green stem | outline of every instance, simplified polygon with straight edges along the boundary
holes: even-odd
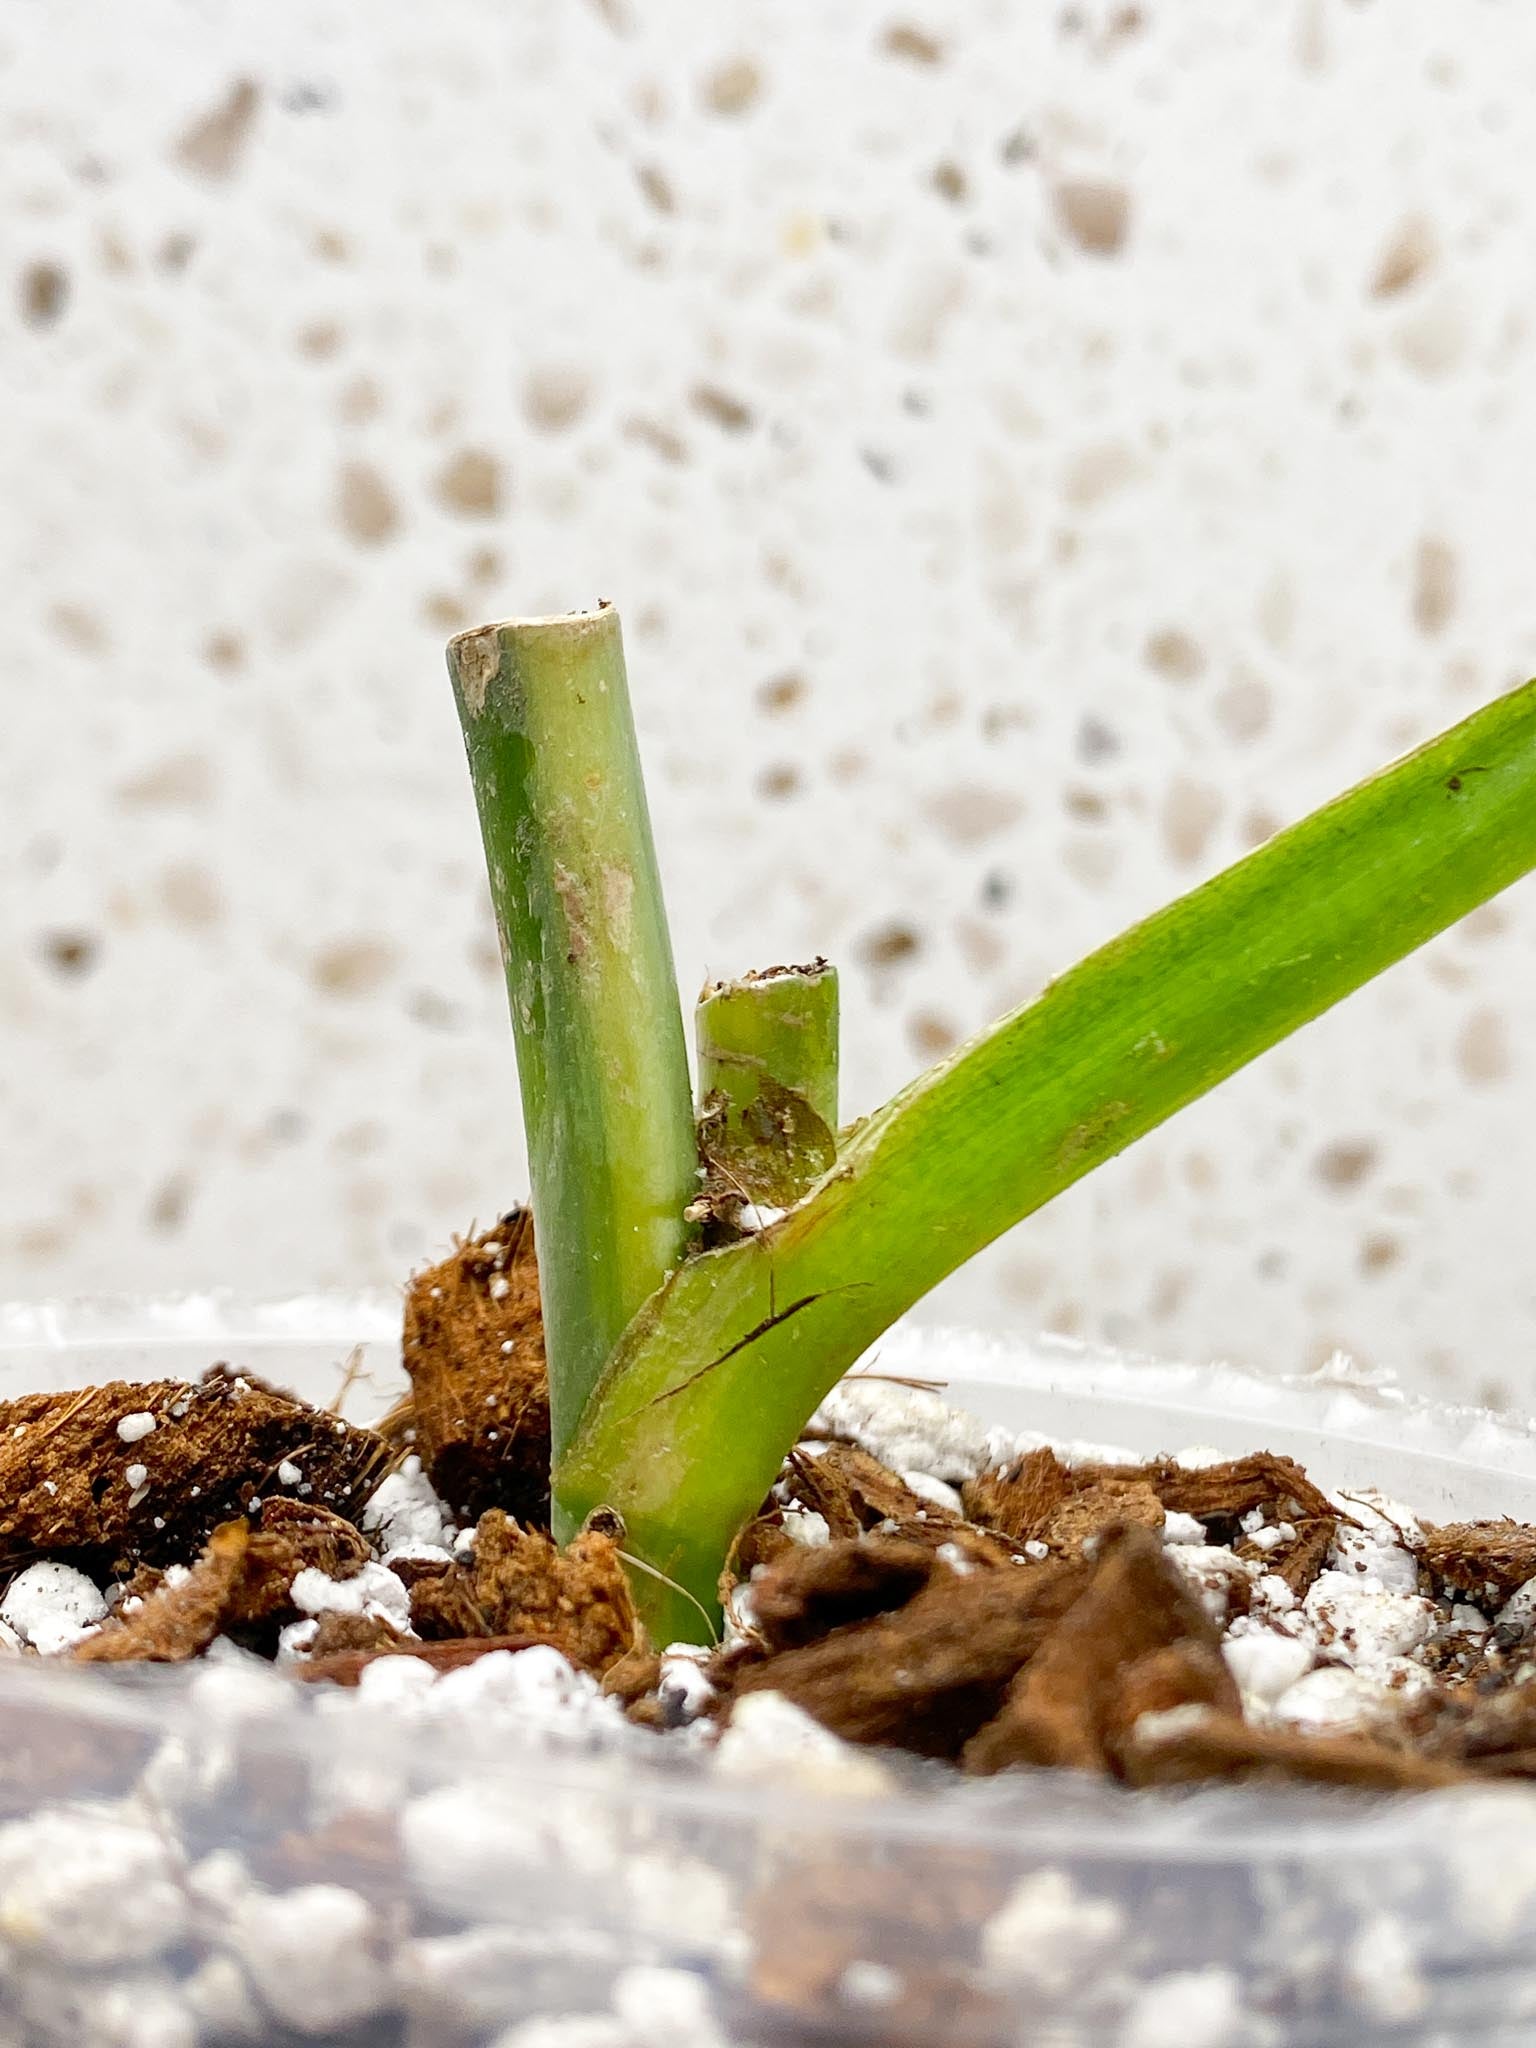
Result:
[[[838,980],[834,969],[821,960],[807,967],[774,969],[710,987],[695,1011],[701,1150],[711,1175],[705,1190],[712,1202],[746,1199],[761,1207],[785,1208],[800,1198],[835,1161],[838,1102]]]
[[[707,1603],[734,1533],[760,1502],[817,1400],[900,1313],[984,1245],[1164,1119],[1536,865],[1536,684],[1528,684],[1357,788],[1082,962],[1022,1009],[918,1080],[848,1139],[835,1167],[794,1210],[757,1238],[690,1260],[635,1319],[599,1384],[580,1433],[556,1467],[555,1487],[568,1517],[604,1502],[625,1517],[629,1546]]]
[[[455,637],[448,654],[479,812],[507,979],[520,1076],[538,1240],[555,1451],[571,1438],[592,1387],[624,1327],[685,1253],[684,1210],[699,1186],[686,1052],[663,903],[628,695],[618,613],[606,606],[593,613],[494,624]]]

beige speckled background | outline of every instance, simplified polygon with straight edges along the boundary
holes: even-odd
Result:
[[[1143,0],[1137,5],[678,0],[271,0],[53,1],[0,14],[0,390],[4,400],[0,642],[0,1296],[229,1283],[257,1291],[389,1281],[521,1188],[514,1080],[471,806],[439,653],[446,632],[484,616],[613,598],[623,607],[684,981],[821,949],[844,963],[849,1106],[860,1109],[1086,948],[1379,761],[1536,667],[1536,204],[1532,198],[1536,17],[1510,0],[1457,10],[1413,0]],[[1536,1284],[1531,1275],[1536,895],[1529,886],[1479,916],[1017,1233],[936,1301],[937,1312],[1297,1367],[1342,1344],[1428,1387],[1536,1403]]]

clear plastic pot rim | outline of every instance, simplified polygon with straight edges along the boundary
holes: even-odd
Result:
[[[1136,1793],[1064,1772],[1033,1772],[968,1782],[949,1768],[894,1760],[891,1796],[828,1799],[825,1787],[803,1792],[781,1780],[728,1779],[657,1739],[589,1755],[498,1738],[468,1744],[490,1787],[518,1793],[536,1786],[713,1825],[827,1827],[833,1810],[840,1838],[915,1847],[964,1844],[1083,1865],[1355,1862],[1376,1866],[1419,1852],[1462,1818],[1484,1829],[1495,1812],[1536,1843],[1534,1795],[1511,1784],[1386,1799],[1292,1787],[1206,1787],[1176,1794]],[[1015,1339],[907,1324],[889,1333],[858,1369],[931,1381],[950,1400],[992,1422],[1151,1455],[1200,1444],[1232,1455],[1265,1447],[1299,1458],[1328,1487],[1376,1486],[1433,1518],[1511,1515],[1536,1521],[1536,1430],[1522,1420],[1430,1402],[1336,1362],[1313,1375],[1273,1378],[1228,1365],[1190,1366],[1100,1350],[1062,1338]],[[0,1306],[0,1397],[116,1378],[189,1377],[220,1359],[327,1402],[350,1373],[359,1420],[385,1407],[399,1386],[399,1298],[326,1295],[269,1301],[215,1293],[147,1302],[116,1298]],[[0,1662],[0,1710],[46,1705],[59,1724],[164,1737],[197,1724],[194,1679],[202,1666],[87,1670],[11,1656]],[[420,1734],[396,1726],[389,1709],[353,1698],[325,1709],[312,1688],[295,1683],[282,1709],[240,1730],[252,1750],[402,1760],[421,1778]],[[455,1773],[469,1760],[456,1732]]]

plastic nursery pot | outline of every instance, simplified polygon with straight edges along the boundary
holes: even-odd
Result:
[[[722,2043],[955,2044],[955,2048],[1345,2048],[1529,2043],[1536,2020],[1536,1799],[1509,1788],[1384,1800],[1241,1787],[1152,1796],[1048,1772],[969,1782],[815,1739],[735,1743],[724,1764],[698,1740],[636,1730],[547,1651],[494,1655],[435,1682],[413,1660],[381,1659],[357,1693],[302,1687],[237,1654],[176,1671],[107,1672],[0,1660],[0,2048],[218,2048],[299,2041],[412,2048],[713,2048]],[[995,1422],[1142,1455],[1201,1444],[1291,1453],[1328,1486],[1379,1485],[1433,1516],[1536,1515],[1536,1436],[1529,1428],[1427,1404],[1342,1373],[1289,1382],[1087,1352],[907,1329],[881,1345],[880,1370],[943,1379],[948,1398]],[[0,1311],[0,1390],[8,1394],[123,1377],[193,1374],[217,1358],[330,1400],[353,1348],[351,1409],[366,1414],[392,1397],[397,1306],[384,1300],[244,1307],[212,1298],[173,1305]]]

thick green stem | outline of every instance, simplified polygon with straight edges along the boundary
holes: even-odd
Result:
[[[820,961],[805,967],[775,969],[706,988],[695,1013],[701,1150],[711,1176],[706,1192],[712,1204],[735,1199],[762,1207],[785,1208],[802,1197],[835,1160],[838,1099],[838,984],[835,969]]]
[[[856,1130],[825,1179],[784,1218],[751,1240],[690,1260],[635,1319],[599,1384],[580,1432],[556,1467],[555,1488],[568,1517],[603,1502],[625,1517],[630,1547],[707,1603],[735,1532],[758,1505],[815,1403],[868,1345],[921,1295],[991,1240],[1215,1084],[1536,865],[1536,683],[1498,701],[1325,808],[1070,970],[1030,1004],[932,1070]]]
[[[687,1233],[683,1211],[697,1191],[697,1160],[682,1019],[629,701],[618,614],[606,606],[593,613],[493,624],[454,638],[448,654],[479,812],[511,1003],[535,1210],[556,1453],[570,1440],[591,1389],[624,1327],[684,1255]]]

